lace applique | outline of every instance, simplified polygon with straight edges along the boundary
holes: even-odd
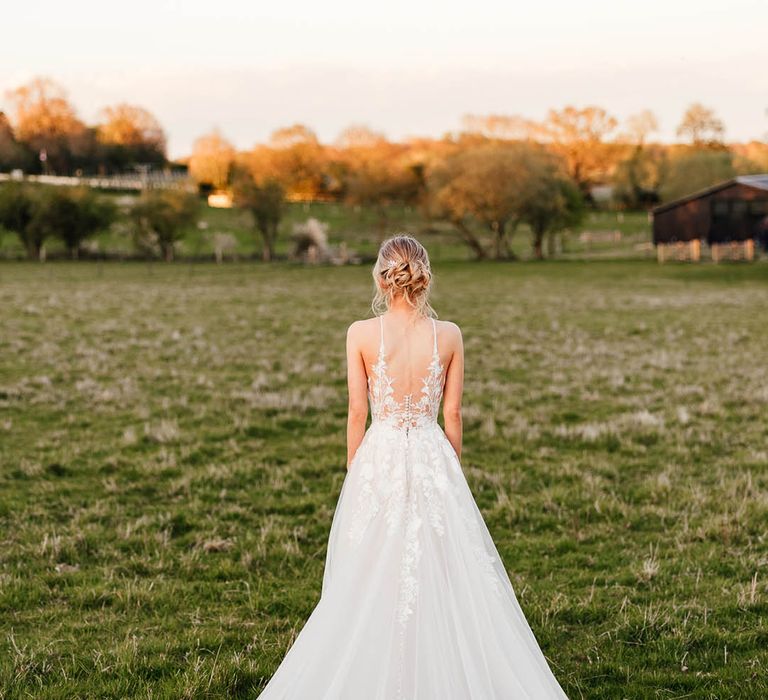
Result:
[[[366,442],[358,450],[365,457],[354,464],[359,480],[358,496],[348,532],[351,541],[359,545],[375,516],[383,517],[388,535],[400,533],[403,538],[403,549],[399,577],[399,588],[396,618],[403,631],[414,611],[418,593],[418,566],[421,556],[420,532],[426,524],[439,536],[445,535],[445,505],[451,486],[448,471],[461,468],[455,453],[441,446],[446,436],[426,434],[418,440],[408,437],[412,428],[433,425],[438,427],[437,418],[443,390],[443,368],[437,348],[436,329],[433,322],[434,343],[432,359],[422,380],[420,396],[416,402],[410,393],[399,403],[393,398],[393,378],[389,376],[384,350],[383,335],[377,360],[368,381],[373,426],[378,424],[383,430],[369,432]]]
[[[501,581],[495,568],[495,564],[497,557],[489,553],[485,544],[477,517],[468,507],[464,506],[459,509],[463,520],[467,528],[471,543],[472,550],[483,574],[493,591],[499,596],[502,592]]]
[[[358,470],[360,478],[360,482],[357,505],[352,517],[352,522],[349,532],[349,537],[355,544],[359,544],[363,537],[368,525],[379,511],[380,503],[374,485],[374,464],[370,462],[354,463],[354,468]]]
[[[433,353],[431,362],[427,370],[427,375],[422,378],[421,396],[415,402],[412,393],[405,395],[401,404],[393,398],[393,379],[389,376],[387,363],[385,357],[382,325],[382,336],[377,361],[372,367],[372,376],[368,377],[368,387],[372,418],[396,427],[408,429],[437,421],[443,386],[443,368],[437,349],[436,330],[432,319],[434,336]]]
[[[416,569],[421,556],[421,549],[418,536],[422,523],[421,519],[416,512],[415,502],[411,503],[405,528],[405,542],[400,574],[400,588],[397,612],[397,619],[401,626],[405,626],[408,620],[414,611],[414,607],[418,594],[418,580],[416,574]]]

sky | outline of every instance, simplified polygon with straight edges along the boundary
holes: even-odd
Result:
[[[517,1],[390,0],[385,2],[221,0],[132,0],[131,4],[86,0],[25,0],[4,13],[0,57],[0,108],[9,109],[6,91],[42,74],[63,85],[82,119],[93,124],[101,107],[119,102],[137,103],[153,112],[167,131],[171,158],[188,154],[195,138],[216,127],[242,150],[267,140],[274,129],[299,122],[312,127],[323,142],[331,142],[349,124],[364,124],[393,139],[439,135],[460,129],[462,115],[498,113],[542,119],[551,107],[600,105],[621,120],[644,109],[653,109],[660,123],[659,140],[672,141],[685,108],[695,100],[713,108],[725,123],[728,141],[768,138],[768,0],[645,0]]]

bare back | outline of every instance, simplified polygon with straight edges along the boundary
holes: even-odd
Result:
[[[460,330],[455,324],[426,318],[414,318],[407,314],[386,313],[379,317],[356,322],[350,328],[348,334],[348,373],[350,397],[350,410],[360,411],[369,399],[374,420],[394,413],[397,423],[413,425],[424,415],[436,419],[441,397],[444,411],[459,412],[463,387],[463,349]]]

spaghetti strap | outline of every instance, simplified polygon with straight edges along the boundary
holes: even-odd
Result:
[[[436,326],[434,318],[431,318],[432,325],[433,329],[433,352],[436,356],[438,354],[437,341]]]
[[[380,314],[379,318],[380,324],[380,340],[379,353],[382,354],[384,353],[384,333],[383,322],[383,318]]]

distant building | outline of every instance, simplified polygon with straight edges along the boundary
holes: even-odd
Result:
[[[698,261],[702,241],[711,247],[712,257],[716,261],[724,257],[752,259],[756,243],[765,247],[768,222],[768,174],[738,177],[671,202],[653,208],[653,242],[656,246],[660,262],[673,255]]]
[[[208,195],[207,200],[208,207],[216,208],[233,208],[233,198],[231,192],[215,192]]]

